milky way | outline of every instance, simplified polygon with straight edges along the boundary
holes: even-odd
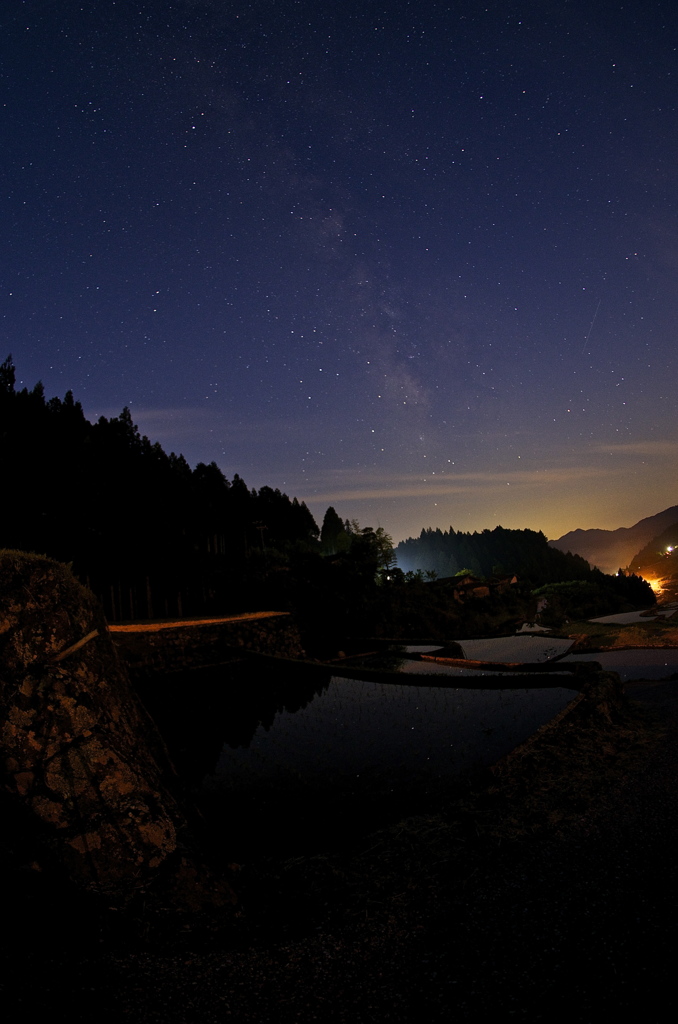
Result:
[[[330,503],[343,516],[387,528],[397,540],[430,525],[467,530],[495,526],[537,528],[554,537],[576,526],[620,527],[675,503],[676,424],[675,406],[678,240],[675,6],[667,3],[464,3],[276,2],[7,3],[2,10],[1,358],[12,352],[22,384],[43,380],[48,396],[71,388],[91,418],[129,407],[142,432],[195,462],[216,460],[229,477],[238,472],[250,486],[274,485],[306,501],[319,519]]]

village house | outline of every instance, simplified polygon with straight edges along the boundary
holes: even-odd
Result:
[[[513,574],[498,576],[493,576],[486,579],[481,579],[469,573],[460,576],[444,577],[431,581],[428,585],[438,588],[450,593],[451,597],[460,604],[472,599],[488,598],[491,594],[500,594],[506,592],[513,584],[517,583],[517,576]]]

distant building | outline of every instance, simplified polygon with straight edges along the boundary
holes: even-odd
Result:
[[[486,598],[492,594],[500,594],[506,592],[512,584],[517,583],[517,576],[513,574],[491,577],[486,580],[479,579],[471,574],[466,574],[462,576],[445,577],[432,581],[428,585],[449,593],[452,598],[460,604],[472,599]]]

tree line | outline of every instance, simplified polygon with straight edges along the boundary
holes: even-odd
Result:
[[[550,548],[541,532],[498,528],[470,534],[428,529],[394,547],[384,528],[362,527],[328,507],[320,529],[305,503],[267,486],[251,490],[237,473],[229,481],[215,462],[190,467],[187,461],[141,435],[126,407],[118,416],[91,423],[70,391],[62,398],[46,398],[42,384],[17,391],[14,365],[10,356],[0,366],[0,477],[4,489],[0,510],[0,547],[39,552],[71,564],[75,573],[99,598],[110,621],[271,609],[294,612],[308,650],[325,653],[343,647],[348,635],[414,636],[421,631],[459,635],[471,613],[451,606],[444,594],[426,583],[435,576],[450,576],[464,568],[480,576],[507,572],[521,576],[521,598],[503,599],[495,614],[517,619],[528,614],[533,588],[569,580],[589,580],[619,600],[642,604],[644,582],[605,577],[579,557]],[[486,601],[483,616],[492,612]]]
[[[587,578],[592,570],[586,560],[576,554],[566,553],[550,547],[544,534],[530,529],[509,529],[498,527],[477,532],[467,532],[427,528],[422,530],[419,538],[409,538],[397,545],[396,552],[399,566],[404,569],[425,569],[434,571],[441,577],[453,576],[465,569],[476,575],[484,577],[510,572],[532,579],[536,585],[571,579]]]
[[[237,611],[266,607],[301,612],[303,618],[314,621],[328,605],[335,618],[351,618],[348,608],[359,614],[361,601],[354,592],[370,590],[381,563],[392,559],[392,544],[385,532],[340,519],[333,508],[328,509],[321,531],[306,504],[268,486],[250,490],[238,473],[229,481],[214,461],[191,468],[182,454],[168,453],[140,433],[126,407],[119,416],[90,422],[70,390],[63,398],[46,398],[42,383],[17,391],[15,369],[10,355],[0,366],[0,473],[4,498],[0,506],[0,546],[45,554],[71,564],[76,575],[98,595],[110,621]]]
[[[434,572],[441,577],[453,576],[465,569],[482,578],[513,573],[532,588],[533,597],[545,597],[560,618],[590,617],[648,606],[656,601],[650,584],[638,576],[620,569],[616,575],[608,575],[591,566],[581,556],[550,547],[545,534],[528,529],[508,529],[499,527],[471,533],[453,530],[423,529],[419,537],[402,541],[395,550],[399,566],[405,570],[425,570]]]

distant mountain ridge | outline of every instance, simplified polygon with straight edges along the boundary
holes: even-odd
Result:
[[[678,505],[669,508],[653,516],[645,518],[628,528],[619,528],[615,530],[594,529],[570,531],[558,539],[549,541],[549,545],[562,551],[577,554],[607,573],[615,573],[619,567],[625,568],[637,553],[655,538],[678,521]]]

